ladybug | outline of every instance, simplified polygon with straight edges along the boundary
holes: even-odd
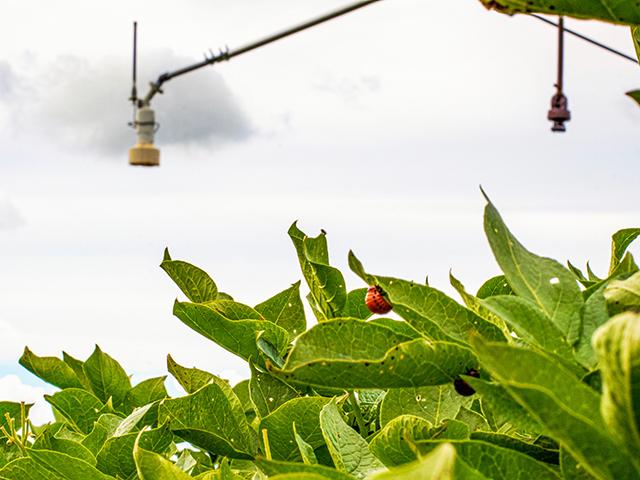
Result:
[[[380,286],[370,286],[366,294],[365,301],[366,306],[372,313],[377,314],[385,314],[391,311],[392,307],[389,303],[385,298],[385,294]]]
[[[471,396],[475,394],[475,390],[466,382],[462,378],[458,377],[454,380],[454,387],[457,393],[461,395],[466,397]],[[466,375],[476,378],[480,377],[479,371],[475,369],[471,369],[466,372]]]

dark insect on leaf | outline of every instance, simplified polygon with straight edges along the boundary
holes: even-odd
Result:
[[[388,302],[385,297],[384,292],[380,286],[371,286],[368,290],[365,298],[365,302],[367,307],[372,313],[377,314],[385,314],[392,310],[392,306]]]
[[[471,396],[475,394],[475,390],[466,382],[462,378],[458,377],[454,381],[454,387],[457,393],[463,396]],[[476,378],[480,377],[479,371],[475,369],[471,369],[467,371],[466,375]]]

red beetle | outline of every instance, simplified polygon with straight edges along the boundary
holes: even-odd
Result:
[[[384,292],[380,286],[371,286],[368,290],[365,298],[365,302],[367,307],[372,313],[377,314],[385,314],[391,311],[392,307],[386,299]]]

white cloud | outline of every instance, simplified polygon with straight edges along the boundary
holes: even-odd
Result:
[[[9,230],[17,228],[21,226],[25,223],[21,214],[8,197],[4,197],[0,194],[0,230]]]
[[[9,110],[15,134],[27,130],[29,136],[38,135],[62,148],[108,155],[122,153],[135,142],[134,131],[126,125],[132,118],[132,107],[126,100],[130,93],[130,63],[122,58],[106,57],[97,62],[73,55],[65,55],[46,62],[32,58],[25,61],[18,75],[9,66],[0,64],[0,98]],[[157,137],[163,144],[203,144],[211,148],[223,143],[244,141],[253,134],[253,128],[233,94],[219,74],[211,69],[171,81],[171,94],[157,101],[157,118],[161,127]],[[141,78],[154,78],[165,71],[193,63],[193,59],[175,54],[169,50],[145,51]],[[147,86],[142,84],[138,86],[140,97],[145,95]],[[12,88],[18,82],[21,89]]]
[[[50,405],[44,400],[43,395],[52,393],[53,389],[47,389],[26,384],[22,382],[18,376],[14,375],[8,375],[0,377],[0,401],[24,402],[28,404],[34,404],[30,411],[29,416],[34,425],[41,425],[54,420]]]

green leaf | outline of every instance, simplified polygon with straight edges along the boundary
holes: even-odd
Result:
[[[490,311],[505,321],[517,334],[521,338],[529,344],[536,345],[564,358],[573,361],[573,351],[565,340],[563,334],[544,312],[532,300],[512,295],[508,296],[494,296],[483,301],[483,305]]]
[[[166,425],[159,428],[143,431],[142,433],[136,432],[112,437],[108,439],[99,453],[97,459],[97,468],[103,472],[118,478],[130,478],[136,471],[136,465],[134,461],[133,452],[136,441],[139,436],[138,445],[148,451],[163,454],[168,450],[173,440],[173,435],[170,429]]]
[[[631,28],[631,33],[634,46],[637,55],[640,60],[640,27],[637,25],[633,25]]]
[[[251,370],[251,379],[249,385],[250,398],[254,406],[259,417],[264,418],[288,401],[299,396],[296,390],[279,379],[268,373],[260,371],[250,364]]]
[[[475,390],[477,395],[482,399],[483,408],[489,410],[496,425],[501,427],[507,423],[511,424],[517,430],[528,433],[541,433],[542,428],[536,419],[527,412],[527,410],[514,399],[505,388],[498,384],[489,382],[485,380],[466,376],[465,381]]]
[[[420,417],[435,425],[439,425],[444,419],[454,419],[461,406],[470,406],[472,401],[471,397],[465,397],[458,394],[453,387],[452,383],[428,387],[391,389],[387,392],[381,406],[380,423],[383,427],[395,418],[405,414]]]
[[[101,424],[97,422],[94,425],[93,430],[81,441],[82,445],[86,447],[94,456],[96,456],[108,438],[109,436],[109,432],[106,427]]]
[[[603,390],[601,410],[604,419],[610,433],[620,444],[625,446],[632,457],[639,458],[640,454],[640,314],[628,312],[615,317],[598,330],[594,336],[593,342],[599,358],[603,384]]]
[[[73,440],[62,438],[58,438],[54,435],[56,428],[50,428],[38,436],[32,447],[33,449],[54,451],[66,454],[72,457],[80,459],[93,466],[96,466],[96,459],[94,454],[87,448],[80,443]],[[64,425],[58,425],[61,427]]]
[[[344,279],[340,271],[330,266],[326,238],[324,232],[315,238],[308,237],[300,230],[294,221],[289,230],[288,234],[292,241],[296,250],[303,275],[308,285],[316,306],[323,319],[335,318],[341,315],[346,303],[347,297]]]
[[[604,285],[589,296],[585,303],[581,313],[581,329],[577,344],[574,346],[576,359],[584,366],[589,369],[594,369],[597,365],[597,358],[592,346],[591,340],[594,333],[600,326],[605,324],[609,319],[609,315],[606,302],[604,295]]]
[[[525,2],[521,0],[480,0],[487,8],[511,15],[519,13],[527,14],[536,13],[564,16],[569,16],[581,19],[594,19],[614,23],[632,25],[640,24],[640,12],[633,0],[609,0],[587,1],[558,0],[551,2],[544,0],[532,0]]]
[[[639,105],[640,105],[640,89],[636,90],[627,91],[625,94],[633,100]]]
[[[416,460],[417,455],[411,444],[417,440],[432,438],[433,435],[431,431],[433,426],[430,422],[422,418],[411,415],[402,415],[395,418],[384,427],[370,442],[369,448],[373,453],[382,463],[388,467],[400,465]]]
[[[175,261],[171,259],[168,249],[165,249],[163,261],[160,266],[178,286],[191,302],[202,303],[216,300],[218,293],[217,286],[207,273],[195,266],[183,261]]]
[[[347,301],[343,313],[345,317],[355,318],[365,320],[371,317],[373,314],[368,308],[365,301],[368,288],[361,288],[350,291],[347,295]]]
[[[482,414],[464,407],[463,405],[454,419],[462,422],[468,426],[470,432],[484,431],[485,432],[491,431],[491,429],[486,418]]]
[[[199,447],[214,453],[234,458],[251,458],[255,455],[257,444],[254,433],[250,428],[239,404],[233,405],[222,387],[214,383],[206,386],[188,396],[174,399],[165,399],[160,403],[158,415],[160,423],[170,422],[170,427],[175,434],[185,440]]]
[[[512,295],[513,291],[509,285],[505,276],[504,275],[500,275],[491,278],[488,280],[481,286],[475,296],[480,299],[484,299],[488,298],[492,296],[501,295]]]
[[[561,444],[595,476],[603,478],[618,479],[634,478],[639,473],[632,468],[631,460],[612,440],[605,432],[604,423],[600,414],[600,396],[563,366],[544,353],[495,343],[491,344],[475,341],[474,346],[484,368],[505,387],[512,397],[519,403],[538,421],[544,426],[546,433]]]
[[[543,463],[538,461],[527,455],[518,451],[477,440],[468,441],[452,441],[460,460],[473,470],[488,478],[499,480],[511,480],[515,478],[550,479],[561,479],[554,469]],[[417,442],[416,447],[421,452],[425,449],[430,452],[433,442]]]
[[[449,277],[451,285],[454,287],[461,297],[468,309],[470,310],[482,318],[488,321],[500,329],[505,335],[509,335],[509,332],[506,327],[505,323],[502,318],[501,318],[486,308],[481,299],[478,298],[468,293],[462,283],[452,275],[450,271]]]
[[[559,451],[550,449],[523,441],[515,437],[498,433],[486,432],[475,432],[471,434],[471,439],[493,444],[494,445],[520,452],[529,456],[537,460],[548,464],[559,465]]]
[[[491,202],[488,203],[485,209],[485,231],[495,257],[510,285],[516,294],[532,301],[548,316],[566,337],[573,324],[580,322],[579,312],[583,304],[582,295],[573,275],[559,263],[551,259],[537,256],[524,248],[507,228],[498,212]]]
[[[303,461],[296,443],[295,432],[314,449],[324,445],[324,440],[320,431],[319,416],[322,409],[331,399],[320,397],[302,397],[287,401],[272,413],[261,420],[259,427],[259,433],[266,429],[273,460],[294,461]],[[297,429],[294,433],[294,423]]]
[[[476,367],[477,361],[470,350],[457,344],[442,342],[430,342],[424,338],[397,344],[402,338],[392,331],[380,325],[353,319],[338,319],[319,324],[299,337],[282,370],[272,369],[286,381],[322,387],[351,389],[364,388],[392,388],[437,385],[451,382],[458,375]]]
[[[82,389],[65,389],[51,396],[47,395],[44,396],[45,400],[51,404],[69,423],[72,426],[80,432],[87,434],[93,429],[93,424],[100,417],[104,404],[92,394]]]
[[[613,274],[616,269],[621,262],[627,250],[633,241],[640,236],[640,228],[629,228],[620,230],[612,236],[612,250],[609,271],[609,275]],[[640,38],[640,28],[636,26],[632,28],[634,35],[634,42],[637,50],[639,47],[638,41]],[[633,92],[629,92],[628,95]]]
[[[97,344],[93,353],[84,363],[83,369],[94,393],[102,402],[106,402],[111,398],[115,407],[118,408],[123,404],[125,396],[131,388],[130,378],[118,362],[107,354],[101,351]]]
[[[73,357],[67,353],[63,351],[63,360],[74,372],[82,387],[83,388],[88,391],[92,391],[90,383],[85,374],[84,369],[84,362]]]
[[[253,413],[255,409],[253,404],[251,401],[249,387],[250,382],[248,379],[240,382],[235,385],[232,389],[234,393],[240,402],[245,415]]]
[[[169,372],[174,377],[187,393],[193,393],[208,384],[214,382],[219,384],[218,380],[229,383],[208,372],[194,368],[187,368],[180,365],[169,355],[167,357],[167,367]]]
[[[124,407],[127,412],[131,412],[136,408],[144,406],[148,404],[153,403],[168,397],[168,394],[164,384],[166,376],[147,379],[141,382],[128,391],[125,397],[124,403]],[[155,423],[157,419],[157,405],[153,410],[149,412],[149,416],[146,420],[147,424]]]
[[[476,475],[462,476],[458,477],[455,472],[459,473],[459,469],[456,465],[456,453],[454,448],[451,444],[443,443],[427,455],[412,463],[406,465],[402,467],[393,469],[388,472],[382,472],[371,477],[371,480],[430,480],[434,479],[441,480],[453,480],[457,478],[463,478],[466,480],[480,480],[486,477]]]
[[[258,458],[255,462],[262,472],[263,472],[271,479],[288,475],[290,476],[285,478],[305,480],[308,478],[314,480],[318,479],[337,480],[353,480],[355,477],[338,471],[332,468],[320,465],[308,465],[301,463],[288,462],[271,460],[267,460],[263,458]]]
[[[297,432],[296,427],[294,422],[293,427],[294,437],[304,464],[318,464],[318,461],[314,451],[313,447],[304,440]]]
[[[565,448],[561,447],[560,456],[561,472],[565,480],[593,480],[597,477],[593,476],[587,471],[569,454]]]
[[[22,458],[14,461],[5,466],[0,472],[0,478],[10,480],[113,480],[113,477],[104,474],[88,463],[63,453],[45,450],[29,450],[29,458]]]
[[[292,339],[306,330],[306,321],[303,303],[300,297],[300,280],[289,288],[258,305],[255,308],[265,319],[283,328],[289,333]]]
[[[229,320],[264,320],[263,316],[253,308],[244,304],[230,300],[217,300],[215,301],[206,302],[205,305]]]
[[[361,479],[371,472],[384,468],[383,464],[369,451],[367,443],[358,433],[346,424],[339,411],[335,402],[332,401],[323,407],[320,413],[320,426],[326,443],[337,470],[347,473]]]
[[[133,455],[138,475],[141,480],[188,480],[193,478],[168,460],[158,454],[144,449],[136,442],[133,451]]]
[[[353,272],[360,276],[363,280],[372,285],[380,286],[384,291],[393,307],[394,312],[410,323],[412,327],[426,336],[434,340],[456,341],[466,344],[471,335],[478,335],[493,341],[505,340],[501,329],[465,308],[443,293],[433,288],[408,281],[387,277],[376,276],[365,273],[361,262],[349,251],[349,264]]]
[[[209,339],[215,342],[227,350],[247,360],[257,361],[262,358],[256,343],[258,333],[263,332],[262,337],[274,346],[282,354],[286,349],[289,341],[287,331],[269,321],[257,320],[229,320],[214,310],[205,305],[200,304],[182,303],[175,301],[173,312],[181,321],[194,330]]]
[[[72,368],[67,365],[64,361],[56,357],[38,357],[26,346],[24,352],[19,361],[22,366],[46,382],[62,389],[67,388],[81,388],[82,386]]]
[[[640,309],[640,271],[625,280],[612,280],[606,287],[604,293],[608,306],[609,312],[612,315],[631,309]]]

